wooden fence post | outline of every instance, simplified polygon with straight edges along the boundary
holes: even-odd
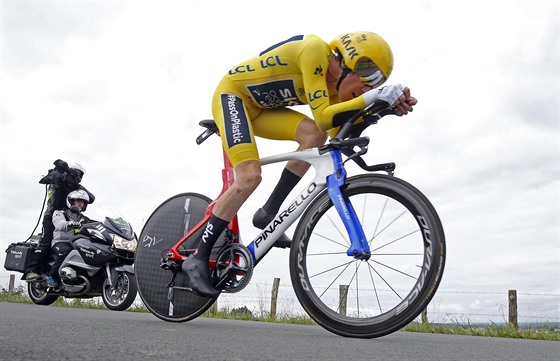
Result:
[[[423,324],[428,324],[429,322],[428,320],[427,305],[426,308],[422,311],[421,316],[421,320]]]
[[[342,315],[346,315],[347,311],[347,298],[349,286],[347,285],[339,285],[339,313]]]
[[[509,290],[508,292],[509,306],[509,323],[510,327],[514,327],[512,328],[518,329],[518,324],[517,303],[517,294],[516,290]]]
[[[14,294],[15,280],[15,275],[11,274],[10,273],[9,284],[8,293],[10,296]]]
[[[271,306],[270,315],[273,320],[276,319],[277,305],[278,294],[280,279],[278,278],[274,278],[271,299]]]

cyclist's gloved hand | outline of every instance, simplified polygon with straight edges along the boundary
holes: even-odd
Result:
[[[405,87],[400,84],[395,84],[393,85],[389,85],[374,89],[372,89],[363,94],[364,99],[368,105],[378,100],[387,102],[390,106],[394,106],[399,99],[403,94]]]
[[[377,101],[385,101],[391,106],[395,115],[400,116],[405,115],[413,110],[413,106],[417,104],[417,100],[410,95],[410,89],[400,84],[393,85],[389,85],[379,88],[370,90],[362,95],[367,105],[369,105]]]
[[[405,87],[399,83],[394,85],[389,85],[382,87],[378,89],[378,94],[379,100],[385,101],[392,106],[395,106],[399,99],[403,94]]]

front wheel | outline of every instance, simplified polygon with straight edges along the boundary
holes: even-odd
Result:
[[[119,272],[117,276],[116,283],[112,288],[107,277],[103,282],[102,297],[103,301],[108,309],[118,311],[126,310],[135,300],[137,293],[137,287],[136,280],[134,275],[126,272]]]
[[[424,195],[410,184],[397,178],[375,174],[350,177],[343,192],[350,201],[361,223],[370,246],[371,256],[368,260],[349,257],[346,252],[351,244],[340,217],[326,192],[318,196],[310,205],[302,217],[295,232],[290,255],[291,278],[296,295],[305,309],[314,320],[329,331],[343,336],[366,338],[380,337],[398,330],[408,324],[424,310],[434,294],[440,282],[445,262],[445,241],[443,228],[435,209]]]

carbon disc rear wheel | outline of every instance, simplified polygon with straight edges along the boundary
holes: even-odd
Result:
[[[189,286],[185,275],[179,270],[175,273],[171,270],[161,268],[162,259],[177,242],[203,219],[207,208],[211,201],[208,197],[197,193],[184,193],[175,196],[162,203],[152,214],[146,223],[141,233],[135,259],[135,272],[140,296],[149,311],[159,318],[171,322],[182,322],[194,319],[203,313],[214,303],[214,299],[200,296],[188,290]],[[202,229],[181,245],[181,252],[186,256],[190,254],[197,248]],[[218,239],[217,246],[222,242]]]

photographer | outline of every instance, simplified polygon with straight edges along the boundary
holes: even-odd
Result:
[[[54,227],[52,220],[54,211],[67,209],[66,202],[66,198],[70,192],[80,189],[84,190],[89,195],[89,203],[93,203],[96,197],[80,184],[82,178],[85,174],[85,169],[80,165],[76,163],[69,164],[59,159],[54,162],[55,168],[49,170],[47,175],[42,178],[38,183],[48,185],[47,197],[48,196],[47,208],[44,214],[42,235],[37,248],[28,266],[25,280],[32,280],[38,278],[44,264],[47,260],[50,252],[53,237]]]

